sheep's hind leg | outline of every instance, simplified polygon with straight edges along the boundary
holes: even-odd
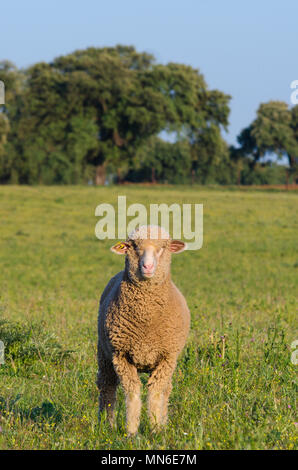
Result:
[[[161,423],[162,425],[166,425],[167,424],[168,412],[168,406],[169,398],[172,388],[172,383],[170,382],[169,381],[163,393],[163,398],[161,416]]]
[[[160,390],[156,390],[154,387],[150,387],[148,393],[148,409],[149,417],[152,428],[157,429],[159,428],[162,423],[162,414],[163,398],[162,393]]]
[[[105,360],[101,360],[100,363],[97,378],[97,385],[100,393],[99,396],[99,410],[98,417],[100,422],[103,411],[106,410],[108,421],[113,428],[115,424],[115,415],[114,408],[115,410],[116,397],[118,382],[118,378],[114,370],[113,365]]]

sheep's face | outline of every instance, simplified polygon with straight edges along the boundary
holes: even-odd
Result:
[[[130,240],[118,243],[111,248],[112,251],[118,254],[126,254],[126,270],[130,279],[134,281],[146,281],[154,278],[154,283],[158,283],[163,281],[168,276],[170,271],[171,253],[181,253],[185,248],[185,243],[177,240],[163,239],[152,240],[150,239],[140,239]]]

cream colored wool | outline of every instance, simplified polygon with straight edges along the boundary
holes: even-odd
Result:
[[[172,241],[163,229],[157,232],[164,238],[151,239],[150,235],[154,234],[155,228],[142,226],[127,238],[126,243],[128,247],[125,260],[125,268],[110,280],[101,297],[98,320],[98,370],[97,383],[100,394],[99,399],[99,417],[104,409],[113,427],[115,418],[114,411],[117,387],[120,381],[125,393],[127,428],[128,433],[133,435],[138,431],[141,407],[141,383],[137,372],[149,372],[148,389],[148,408],[150,420],[153,428],[166,424],[168,401],[172,386],[172,375],[175,369],[178,356],[185,344],[188,334],[190,322],[190,314],[184,297],[172,281],[170,273],[171,253],[170,249]],[[147,242],[154,246],[156,250],[163,248],[154,276],[145,280],[140,273],[140,252]],[[146,233],[149,237],[144,238]]]

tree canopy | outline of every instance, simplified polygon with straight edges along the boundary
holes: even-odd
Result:
[[[251,156],[254,161],[257,161],[267,153],[273,153],[280,157],[287,156],[291,172],[297,172],[298,156],[298,107],[297,105],[290,109],[286,103],[281,101],[272,101],[260,104],[257,112],[257,116],[250,126],[244,129],[238,137],[238,141],[241,146],[241,151],[244,156]]]
[[[6,136],[6,164],[0,168],[2,181],[12,179],[24,183],[77,183],[95,174],[99,183],[107,167],[120,175],[130,170],[137,164],[138,152],[151,137],[157,136],[163,131],[175,131],[179,139],[189,143],[195,169],[220,157],[222,141],[220,130],[228,125],[229,105],[229,96],[217,90],[209,90],[201,73],[189,66],[172,63],[166,65],[156,64],[153,56],[146,53],[138,53],[133,47],[117,46],[113,48],[90,48],[59,57],[50,63],[39,63],[19,72],[12,64],[2,63],[0,74],[8,89],[7,103],[2,112],[2,134]]]
[[[202,73],[188,65],[175,63],[159,64],[151,54],[136,51],[134,47],[119,45],[115,47],[89,48],[58,57],[49,63],[41,62],[20,71],[9,61],[0,61],[0,78],[6,85],[6,104],[0,107],[0,183],[51,184],[76,184],[92,180],[97,184],[105,184],[107,172],[119,180],[184,182],[189,181],[201,183],[216,182],[220,184],[253,181],[249,173],[253,172],[266,153],[274,153],[280,157],[287,156],[291,173],[297,174],[298,138],[298,105],[289,109],[286,103],[274,100],[259,106],[255,120],[238,135],[238,147],[229,147],[222,136],[222,131],[228,128],[230,96],[222,91],[209,89]],[[165,132],[174,133],[176,142],[165,142],[161,137]]]

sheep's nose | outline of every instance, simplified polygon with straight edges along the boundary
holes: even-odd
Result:
[[[148,270],[152,270],[154,266],[153,264],[143,264],[144,269]]]

